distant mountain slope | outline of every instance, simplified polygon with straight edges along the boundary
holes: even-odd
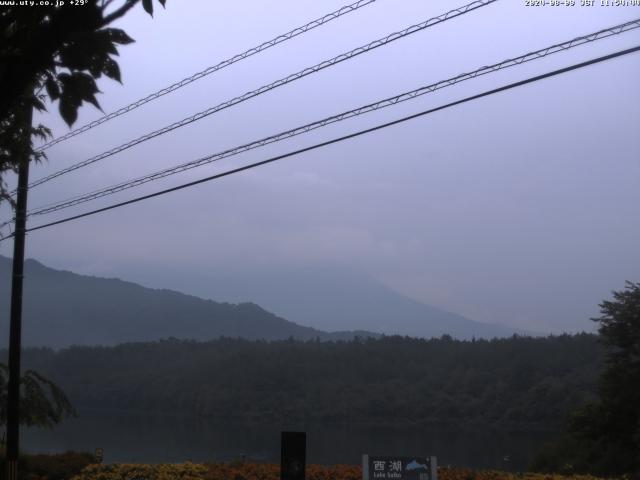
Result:
[[[233,304],[216,302],[168,290],[154,290],[126,281],[85,276],[49,268],[34,260],[25,261],[23,320],[23,346],[50,346],[56,348],[72,345],[113,345],[125,342],[148,341],[171,337],[188,339],[207,340],[222,336],[272,340],[293,337],[299,339],[321,338],[326,339],[352,338],[356,332],[329,333],[295,324],[277,316],[252,303]],[[8,332],[11,260],[0,255],[0,331],[4,339]]]
[[[370,277],[350,271],[327,268],[302,268],[278,271],[270,270],[266,272],[252,271],[242,274],[208,274],[195,278],[192,274],[188,277],[177,274],[171,276],[172,285],[179,290],[193,292],[202,297],[236,302],[245,301],[254,302],[275,313],[296,323],[325,330],[354,330],[361,329],[379,333],[431,338],[447,334],[460,339],[506,337],[516,334],[528,334],[532,333],[498,324],[483,323],[416,301],[393,290]]]

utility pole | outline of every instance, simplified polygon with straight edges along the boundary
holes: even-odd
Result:
[[[9,347],[9,374],[7,404],[7,442],[6,447],[7,469],[7,480],[18,480],[19,430],[20,375],[22,310],[23,283],[26,219],[28,184],[31,137],[32,107],[28,105],[25,109],[25,117],[15,119],[23,122],[24,128],[22,132],[24,136],[19,141],[24,142],[20,151],[24,153],[19,160],[18,171],[18,181],[14,235],[14,249],[13,256]]]

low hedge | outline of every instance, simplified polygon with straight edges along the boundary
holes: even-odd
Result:
[[[69,451],[61,454],[20,454],[18,462],[18,472],[19,480],[68,480],[74,476],[78,475],[88,466],[96,463],[95,457],[89,453]],[[0,458],[0,478],[4,478],[6,470],[6,458],[3,454]]]

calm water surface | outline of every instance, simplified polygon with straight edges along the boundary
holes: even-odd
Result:
[[[363,453],[382,455],[437,455],[439,465],[465,466],[475,468],[496,468],[512,470],[524,470],[541,444],[553,437],[554,432],[511,431],[475,428],[469,429],[437,426],[425,428],[392,426],[379,427],[356,425],[326,424],[306,424],[254,425],[191,417],[165,416],[155,414],[95,411],[80,411],[78,418],[68,420],[53,430],[23,429],[21,441],[24,451],[46,453],[62,452],[67,450],[92,451],[97,447],[104,448],[104,462],[134,462],[139,463],[225,461],[246,457],[258,461],[279,462],[280,430],[302,430],[307,432],[307,463],[330,464],[359,464]]]

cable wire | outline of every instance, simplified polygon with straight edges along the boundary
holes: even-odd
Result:
[[[114,209],[187,188],[261,166],[316,149],[357,137],[417,118],[498,93],[565,73],[636,52],[640,50],[640,46],[634,47],[559,69],[506,85],[471,96],[392,121],[317,144],[260,161],[170,188],[94,210],[30,228],[25,231],[30,232],[61,224]]]
[[[185,78],[115,111],[50,141],[39,147],[40,152],[52,146],[78,135],[117,117],[125,114],[145,104],[192,83],[202,78],[225,68],[231,65],[316,28],[342,16],[357,10],[376,1],[377,0],[359,0],[294,29],[227,59]]]
[[[443,14],[389,35],[352,50],[283,78],[237,97],[197,113],[191,116],[149,133],[95,156],[32,182],[28,187],[32,188],[42,184],[60,176],[114,155],[141,143],[197,121],[208,116],[292,82],[370,51],[417,32],[488,5],[498,0],[475,0],[464,6],[454,9]]]
[[[640,27],[640,18],[634,20],[560,43],[491,65],[422,87],[332,116],[236,147],[213,154],[134,179],[65,200],[38,207],[28,213],[29,216],[47,214],[132,188],[175,174],[182,172],[289,138],[341,121],[394,105],[486,74],[515,66],[559,52],[638,28]]]

